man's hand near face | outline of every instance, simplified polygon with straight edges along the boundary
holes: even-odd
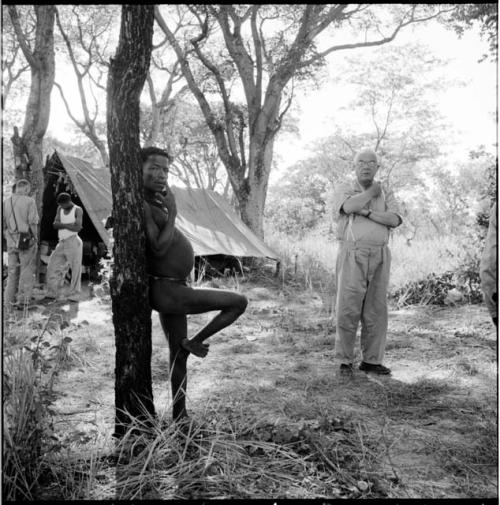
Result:
[[[177,215],[177,209],[174,195],[168,185],[166,187],[166,193],[164,196],[164,203],[169,213],[169,217],[175,218]]]
[[[372,198],[376,198],[377,197],[381,194],[381,186],[379,182],[375,181],[373,181],[371,185],[368,189],[367,191],[369,191]]]

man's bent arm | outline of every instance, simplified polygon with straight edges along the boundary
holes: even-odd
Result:
[[[60,215],[61,207],[58,206],[56,212],[55,220],[54,220],[53,224],[53,228],[57,230],[65,228],[65,225],[61,223],[60,219]]]
[[[376,222],[390,227],[395,228],[401,224],[402,222],[401,218],[395,213],[388,211],[371,211],[368,218]]]
[[[82,229],[83,211],[79,208],[77,208],[75,212],[75,223],[67,223],[63,225],[62,226],[66,229],[70,230],[71,231],[78,232]]]
[[[146,202],[144,202],[145,215],[147,240],[151,250],[154,255],[160,257],[164,256],[168,250],[173,240],[175,229],[175,222],[176,212],[169,213],[166,225],[160,230],[154,221],[150,205]]]
[[[56,214],[56,219],[54,220],[53,227],[57,230],[62,229],[66,229],[71,231],[78,232],[82,229],[83,211],[79,208],[76,209],[75,214],[75,223],[61,223],[59,215],[59,207]]]
[[[343,203],[342,207],[343,211],[347,214],[355,213],[359,213],[373,197],[372,189],[367,189],[361,193],[350,197]]]

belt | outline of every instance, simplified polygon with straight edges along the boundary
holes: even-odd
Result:
[[[61,239],[59,239],[59,242],[65,241],[71,239],[75,237],[79,237],[77,233],[74,234],[69,236]]]
[[[160,276],[149,274],[147,275],[153,280],[163,280],[187,286],[189,281],[188,282],[188,278],[177,278],[165,276]]]
[[[353,246],[355,247],[359,245],[360,246],[380,247],[384,247],[388,245],[388,242],[382,243],[366,240],[354,240],[356,241],[348,240],[339,240],[339,243],[348,245],[349,246]]]

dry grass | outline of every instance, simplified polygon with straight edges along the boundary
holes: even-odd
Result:
[[[150,420],[151,427],[135,423],[141,434],[133,437],[129,432],[117,446],[115,452],[117,456],[114,479],[110,478],[106,495],[121,499],[212,499],[223,498],[254,499],[268,497],[283,498],[372,497],[385,495],[376,486],[377,472],[372,469],[375,460],[369,436],[360,424],[345,422],[339,418],[323,418],[320,422],[284,423],[266,423],[243,412],[234,413],[230,416],[222,415],[216,405],[210,404],[202,418],[211,420],[182,429],[163,420]]]
[[[44,487],[41,497],[47,499],[58,497],[64,499],[229,499],[285,498],[378,497],[387,496],[379,481],[384,477],[377,464],[377,442],[361,423],[342,417],[327,417],[325,413],[317,420],[295,422],[283,420],[272,423],[251,415],[242,407],[227,414],[217,401],[210,401],[200,416],[205,421],[183,426],[167,422],[165,415],[145,421],[133,420],[128,432],[112,449],[94,448],[89,456],[78,458],[78,448],[73,444],[70,450],[50,457],[43,479]]]
[[[492,494],[491,489],[496,487],[498,463],[498,431],[496,406],[490,402],[471,399],[467,401],[452,401],[445,408],[449,411],[440,413],[443,418],[454,418],[458,420],[457,427],[447,436],[436,436],[425,439],[426,450],[442,462],[442,471],[453,476],[457,489],[466,496],[497,497]]]
[[[300,281],[302,288],[315,289],[323,297],[325,309],[331,313],[334,302],[331,295],[335,288],[335,265],[338,246],[335,238],[313,233],[297,239],[269,230],[267,234],[269,245],[282,256],[282,276],[288,279],[295,278]],[[404,237],[395,233],[389,243],[392,255],[390,291],[397,290],[409,281],[424,278],[431,273],[439,273],[452,269],[458,265],[463,255],[463,249],[458,238],[451,237],[428,239],[418,241],[409,246]]]

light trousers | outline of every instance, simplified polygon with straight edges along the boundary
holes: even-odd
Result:
[[[336,304],[337,324],[336,356],[343,363],[353,363],[355,342],[358,325],[361,320],[361,342],[362,358],[364,362],[372,364],[382,364],[385,348],[388,319],[387,296],[391,257],[388,246],[370,245],[362,242],[341,242],[337,258],[336,269],[337,295]]]
[[[4,298],[4,303],[7,308],[10,304],[30,302],[35,282],[36,262],[36,255],[37,247],[34,243],[28,250],[20,250],[15,247],[8,248],[8,266],[7,270],[8,274]]]
[[[68,296],[81,293],[81,281],[83,248],[83,243],[78,235],[74,235],[66,239],[60,240],[49,259],[47,270],[47,295],[57,297],[59,294],[68,268],[71,268],[71,281]]]

